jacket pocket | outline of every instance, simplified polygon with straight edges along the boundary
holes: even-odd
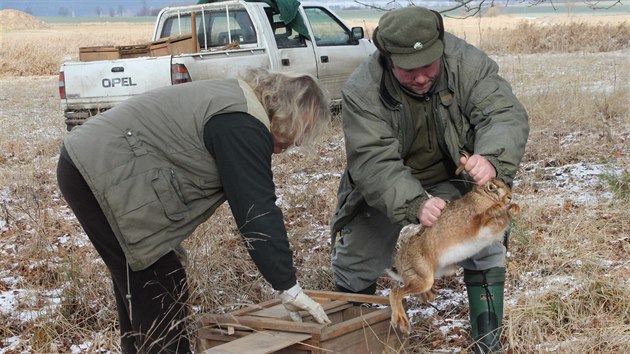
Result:
[[[152,184],[153,188],[164,209],[165,214],[170,220],[177,221],[184,219],[187,211],[187,206],[183,203],[183,199],[174,171],[171,169],[160,169],[157,177],[153,177]]]
[[[487,82],[487,83],[478,85],[477,91],[475,97],[471,97],[471,101],[484,116],[488,116],[496,112],[502,112],[510,109],[513,105],[513,100],[508,91],[495,82]]]
[[[176,222],[184,219],[188,210],[187,206],[183,203],[179,195],[174,174],[168,169],[154,169],[127,179],[109,189],[105,196],[110,206],[125,240],[131,244],[139,242],[149,236],[155,234]]]

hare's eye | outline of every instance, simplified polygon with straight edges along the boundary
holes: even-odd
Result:
[[[497,186],[495,184],[491,183],[489,183],[488,186],[488,190],[493,192],[497,190]]]

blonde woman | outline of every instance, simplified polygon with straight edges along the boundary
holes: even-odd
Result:
[[[240,231],[249,246],[248,251],[264,278],[277,290],[291,317],[299,322],[298,310],[306,310],[320,323],[330,323],[321,306],[303,293],[298,283],[281,211],[275,204],[276,197],[271,167],[271,153],[281,153],[290,146],[310,143],[330,118],[329,103],[324,92],[311,76],[274,73],[259,69],[251,70],[241,79],[201,81],[158,89],[128,100],[75,128],[64,141],[57,171],[58,182],[61,192],[111,273],[121,333],[122,353],[187,353],[191,350],[183,326],[187,296],[186,275],[176,251],[182,242],[224,202],[228,201]]]

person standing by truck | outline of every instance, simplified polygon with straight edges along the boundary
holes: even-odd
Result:
[[[252,69],[239,79],[198,81],[154,90],[128,100],[97,116],[71,131],[63,143],[57,170],[58,185],[64,197],[109,270],[112,278],[121,334],[122,353],[189,353],[190,347],[185,331],[186,303],[188,296],[185,270],[177,254],[181,242],[213,214],[216,208],[227,199],[242,236],[248,244],[248,251],[262,275],[276,289],[292,320],[301,321],[298,310],[307,310],[318,323],[330,323],[322,307],[304,293],[298,283],[281,211],[277,206],[271,166],[272,154],[283,153],[290,145],[309,145],[330,119],[329,100],[312,76],[269,72],[264,69]]]
[[[442,18],[439,13],[420,7],[408,7],[386,13],[380,19],[372,38],[379,51],[356,69],[342,91],[342,115],[347,157],[347,166],[339,187],[337,208],[332,221],[332,237],[336,238],[332,259],[334,277],[337,290],[346,292],[375,293],[377,280],[392,264],[395,247],[402,227],[409,224],[420,224],[428,228],[439,218],[447,200],[459,198],[476,184],[482,184],[495,177],[511,184],[524,153],[529,130],[527,113],[513,93],[509,84],[498,73],[498,65],[480,50],[444,30]],[[500,351],[501,321],[503,309],[503,289],[505,277],[505,247],[497,242],[461,263],[469,299],[472,336],[476,342],[474,351],[487,352]],[[469,176],[456,176],[457,166],[462,166]]]

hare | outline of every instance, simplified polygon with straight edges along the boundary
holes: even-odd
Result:
[[[420,294],[423,300],[430,302],[436,297],[432,288],[434,279],[453,274],[458,270],[456,263],[468,258],[494,242],[502,240],[512,217],[520,213],[520,207],[516,204],[511,204],[512,194],[508,186],[501,180],[493,179],[483,185],[477,185],[462,198],[448,203],[437,222],[432,227],[424,228],[417,234],[411,236],[400,248],[396,256],[394,265],[398,273],[388,269],[390,276],[404,283],[403,287],[393,286],[389,298],[392,311],[391,323],[403,332],[409,334],[410,324],[401,300],[408,294]]]

